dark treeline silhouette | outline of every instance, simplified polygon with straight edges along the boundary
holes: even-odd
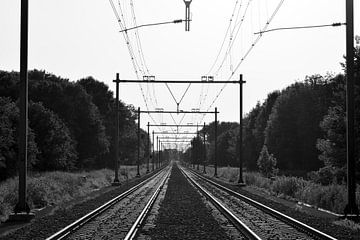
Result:
[[[28,148],[29,168],[36,171],[95,169],[113,166],[115,139],[115,100],[108,86],[101,82],[89,77],[73,82],[43,71],[34,70],[29,72],[29,131]],[[18,148],[18,132],[19,111],[18,107],[19,95],[19,72],[12,72],[0,71],[0,180],[13,176],[17,173],[16,169]],[[133,106],[120,102],[120,156],[124,164],[135,164],[136,160],[137,140],[137,125],[135,121],[137,117]],[[148,135],[141,129],[141,157],[145,157],[144,151]]]
[[[243,148],[244,166],[251,171],[257,171],[265,168],[263,159],[269,159],[271,171],[300,176],[307,176],[320,183],[327,184],[335,181],[340,182],[346,180],[346,133],[345,128],[346,124],[345,113],[345,76],[341,74],[334,76],[329,74],[325,76],[316,75],[308,76],[301,82],[297,82],[280,91],[275,91],[269,94],[263,103],[259,103],[244,117],[243,132]],[[238,166],[238,154],[237,143],[239,135],[239,125],[235,123],[220,122],[218,126],[217,151],[218,166]],[[359,173],[360,167],[360,78],[360,51],[357,47],[355,57],[356,70],[355,77],[355,113],[357,174],[357,179],[360,179]],[[207,159],[211,165],[214,161],[214,121],[204,128],[207,134]],[[195,159],[190,157],[189,151],[183,156],[189,161],[196,163],[201,162],[202,158]],[[271,165],[276,163],[276,167]]]

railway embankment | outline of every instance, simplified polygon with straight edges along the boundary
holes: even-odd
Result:
[[[127,176],[126,178],[122,179],[122,185],[118,187],[112,187],[107,182],[107,187],[100,188],[95,191],[91,191],[86,194],[66,200],[65,193],[63,197],[63,201],[54,206],[50,206],[36,213],[36,217],[30,223],[24,224],[12,224],[2,223],[0,229],[0,239],[43,239],[49,236],[64,227],[80,218],[89,212],[95,209],[116,196],[124,192],[157,172],[157,171],[151,173],[147,175],[142,174],[140,178],[135,177],[136,173],[131,168],[126,172],[120,171],[122,177]],[[145,173],[144,168],[140,173]]]
[[[304,205],[293,199],[288,199],[274,195],[264,189],[252,186],[240,187],[236,184],[238,178],[234,177],[235,181],[231,181],[227,178],[219,177],[213,177],[213,169],[207,168],[207,172],[204,176],[228,188],[278,211],[297,220],[315,228],[336,238],[341,239],[358,239],[360,235],[360,229],[359,225],[347,220],[342,220],[339,216],[319,210],[315,208]],[[197,171],[202,174],[202,168]]]

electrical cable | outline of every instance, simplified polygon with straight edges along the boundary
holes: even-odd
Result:
[[[191,85],[191,84],[190,82],[187,88],[183,94],[180,100],[177,104],[179,105],[182,101],[187,92]]]
[[[139,79],[138,70],[136,69],[140,69],[140,68],[136,61],[134,52],[131,44],[130,39],[127,33],[124,33],[123,36],[126,43],[127,44],[130,56],[133,66],[135,73],[138,79]],[[118,23],[120,27],[120,29],[124,29],[126,28],[126,24],[121,5],[119,0],[119,8],[121,13],[120,16],[113,2],[113,0],[109,0],[109,2],[116,18]],[[139,83],[139,85],[144,102],[146,106],[146,109],[149,110],[148,104],[146,100],[142,86]],[[148,114],[151,119],[156,126],[158,124],[150,114]],[[123,21],[121,21],[121,16],[123,19]],[[159,130],[161,131],[162,130],[158,127]]]
[[[174,95],[167,83],[165,83],[165,84],[171,95],[176,104],[178,104],[177,100]]]
[[[230,81],[233,76],[236,72],[242,63],[244,61],[251,51],[255,46],[262,36],[262,34],[260,34],[255,40],[249,48],[248,50],[237,65],[236,67],[227,80],[228,81]],[[285,0],[280,0],[280,1],[273,13],[266,23],[262,30],[262,32],[266,31],[269,25],[276,15],[281,7]],[[209,111],[216,101],[228,83],[225,83],[218,93],[217,94],[212,102],[206,111]],[[204,114],[201,120],[202,121],[206,114]]]
[[[223,47],[226,40],[226,38],[230,29],[231,29],[231,23],[233,18],[232,18],[233,16],[237,6],[238,2],[238,0],[237,0],[234,7],[232,14],[232,17],[231,16],[230,21],[228,26],[224,37],[219,50],[214,62],[213,63],[208,72],[207,74],[208,76],[214,67],[221,53]]]
[[[336,27],[344,25],[346,25],[346,23],[334,23],[330,24],[316,25],[305,26],[287,27],[276,28],[263,31],[260,31],[253,34],[261,34],[274,31],[285,30],[305,29],[314,28],[332,27]]]

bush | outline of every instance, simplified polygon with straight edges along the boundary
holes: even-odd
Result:
[[[309,179],[310,179],[316,183],[318,183],[324,185],[329,185],[333,183],[336,184],[340,184],[346,181],[346,173],[345,169],[341,169],[329,166],[324,166],[326,167],[321,168],[317,171],[314,171],[308,174]]]
[[[93,191],[110,185],[113,179],[114,171],[107,169],[88,172],[80,172],[74,173],[55,171],[56,172],[29,173],[27,184],[27,199],[31,209],[36,208],[40,208],[51,205],[61,204],[73,199],[87,195]],[[18,177],[8,179],[0,183],[0,221],[5,221],[8,215],[12,212],[14,207],[18,200]],[[136,175],[136,166],[122,166],[129,174],[130,178],[134,178]],[[142,166],[141,171],[142,175],[146,171],[146,167]],[[124,181],[125,177],[120,174],[120,180]]]
[[[334,184],[327,186],[321,186],[321,185],[308,182],[306,186],[302,190],[297,193],[297,198],[306,203],[311,204],[324,209],[339,213],[343,213],[345,206],[347,202],[347,193],[345,185],[338,185]],[[358,198],[358,203],[360,200]]]
[[[257,161],[257,164],[261,173],[265,176],[267,177],[271,177],[276,175],[278,171],[279,170],[275,168],[277,163],[276,158],[272,155],[274,154],[269,154],[268,150],[266,145],[264,145],[260,153],[259,157]]]
[[[244,172],[244,180],[247,185],[255,187],[262,190],[267,193],[279,196],[285,198],[289,198],[316,206],[337,213],[343,213],[347,202],[347,194],[346,185],[333,183],[327,186],[297,177],[279,176],[273,178],[274,180],[268,178],[257,172]],[[238,180],[238,168],[223,167],[218,169],[218,177],[230,182]],[[357,204],[360,207],[360,187],[358,184],[356,194]],[[207,174],[212,177],[214,174],[214,167],[207,167]],[[333,172],[335,176],[341,176],[342,169],[337,171]],[[311,179],[318,173],[313,171],[310,175]]]
[[[272,181],[268,178],[262,176],[261,174],[257,173],[244,173],[244,180],[247,185],[250,185],[265,189],[270,190],[271,182]]]
[[[296,198],[296,193],[301,190],[304,186],[305,185],[305,181],[299,178],[294,177],[290,177],[280,176],[282,177],[277,177],[271,186],[271,190],[277,195],[282,194],[292,198]]]

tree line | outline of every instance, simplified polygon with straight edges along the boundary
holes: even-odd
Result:
[[[116,115],[115,106],[116,100],[106,84],[91,77],[84,78],[74,82],[43,71],[33,70],[28,72],[29,80],[29,126],[28,149],[28,165],[30,170],[37,171],[47,171],[62,170],[69,171],[82,169],[113,168],[115,145],[115,119]],[[17,174],[18,134],[19,110],[19,72],[0,71],[0,181]],[[120,101],[120,122],[119,126],[120,134],[119,146],[121,159],[124,164],[132,164],[136,163],[137,141],[137,126],[135,122],[137,114],[133,106]],[[146,132],[141,129],[141,141],[140,150],[141,156],[145,157],[147,137]]]
[[[324,76],[318,75],[307,76],[303,81],[294,83],[282,90],[269,93],[265,101],[256,105],[243,119],[243,163],[248,171],[257,171],[262,162],[263,156],[276,163],[276,167],[281,173],[302,176],[308,176],[319,182],[326,184],[335,180],[339,182],[344,181],[346,176],[346,115],[345,106],[346,102],[345,81],[346,73],[335,75],[328,74]],[[221,122],[218,125],[217,148],[217,162],[219,166],[238,166],[238,160],[239,152],[237,143],[239,138],[239,123]],[[355,51],[355,122],[357,179],[360,179],[360,119],[360,50],[358,47]],[[214,163],[214,121],[200,131],[200,139],[202,135],[205,130],[207,140],[206,153],[208,163]],[[203,145],[198,150],[190,149],[183,155],[187,161],[197,164],[202,163],[202,158],[197,157],[196,153],[191,154],[191,152],[201,151]],[[344,69],[346,64],[341,64]]]

